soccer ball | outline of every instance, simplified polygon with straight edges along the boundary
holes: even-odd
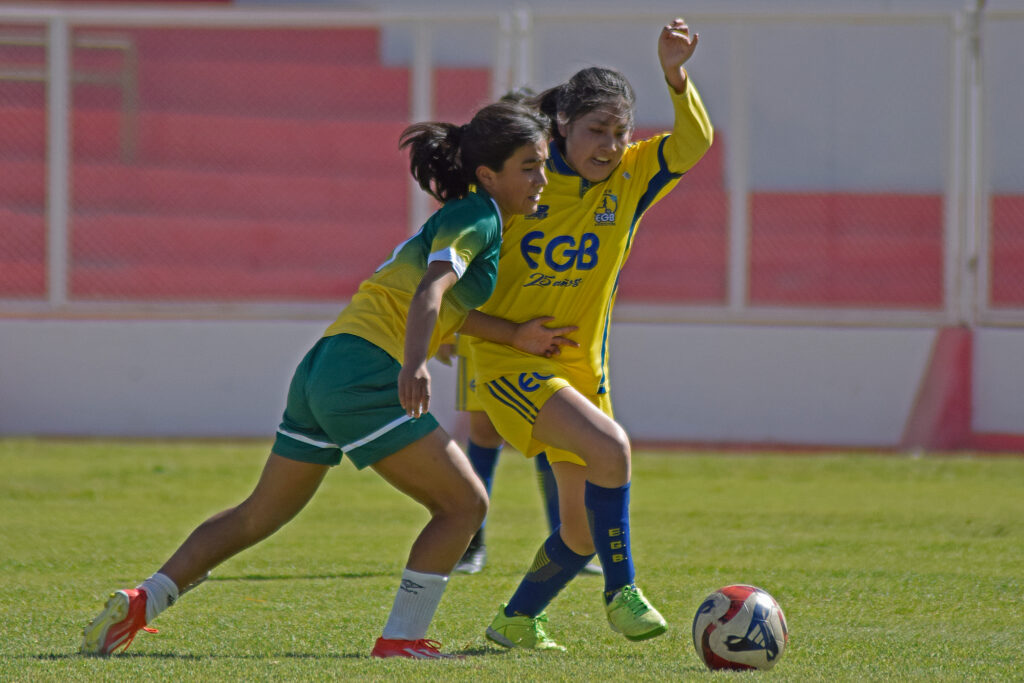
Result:
[[[694,646],[699,657],[709,669],[770,669],[779,661],[788,643],[788,630],[782,610],[773,597],[761,588],[748,585],[728,585],[710,594],[697,609],[692,628]]]

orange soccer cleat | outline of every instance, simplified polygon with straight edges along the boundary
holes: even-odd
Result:
[[[156,633],[156,629],[146,628],[146,605],[147,595],[144,589],[124,589],[112,593],[103,610],[85,629],[81,650],[82,654],[99,655],[109,655],[120,648],[128,648],[139,630]]]
[[[461,656],[441,653],[439,649],[442,644],[434,640],[424,639],[415,640],[387,639],[380,637],[376,642],[371,655],[378,658],[397,657],[403,657],[419,659],[461,659]]]

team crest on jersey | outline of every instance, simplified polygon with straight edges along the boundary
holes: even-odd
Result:
[[[524,217],[528,220],[539,220],[547,218],[549,210],[549,205],[539,204],[536,212],[531,214]]]
[[[606,190],[603,195],[597,211],[594,216],[595,225],[602,225],[614,223],[616,219],[616,214],[618,201],[617,197],[608,190]]]

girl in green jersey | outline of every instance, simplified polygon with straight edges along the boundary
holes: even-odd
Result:
[[[535,212],[545,178],[549,121],[542,114],[518,104],[497,103],[481,109],[467,125],[431,123],[413,125],[402,134],[401,146],[410,152],[412,174],[443,206],[362,284],[349,305],[303,359],[293,377],[282,422],[259,481],[249,498],[201,523],[157,572],[136,588],[115,591],[100,614],[84,629],[83,653],[106,655],[130,644],[135,634],[220,563],[263,539],[293,518],[313,496],[329,469],[346,455],[359,470],[368,466],[403,493],[425,506],[432,515],[412,546],[390,616],[371,653],[378,657],[442,658],[438,643],[425,637],[449,575],[487,511],[488,496],[464,454],[429,413],[430,377],[425,364],[441,340],[459,329],[540,355],[556,355],[572,328],[547,329],[542,318],[518,324],[472,311],[489,297],[494,286],[502,230],[511,216]]]

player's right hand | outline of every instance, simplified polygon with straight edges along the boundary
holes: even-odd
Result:
[[[401,406],[410,417],[417,418],[429,411],[430,387],[431,378],[425,363],[415,367],[403,366],[399,373],[398,380],[398,393]]]
[[[525,352],[550,358],[559,355],[563,346],[578,348],[580,344],[566,336],[578,330],[578,326],[547,327],[546,323],[553,321],[555,317],[543,316],[518,324],[513,340],[514,347]]]

